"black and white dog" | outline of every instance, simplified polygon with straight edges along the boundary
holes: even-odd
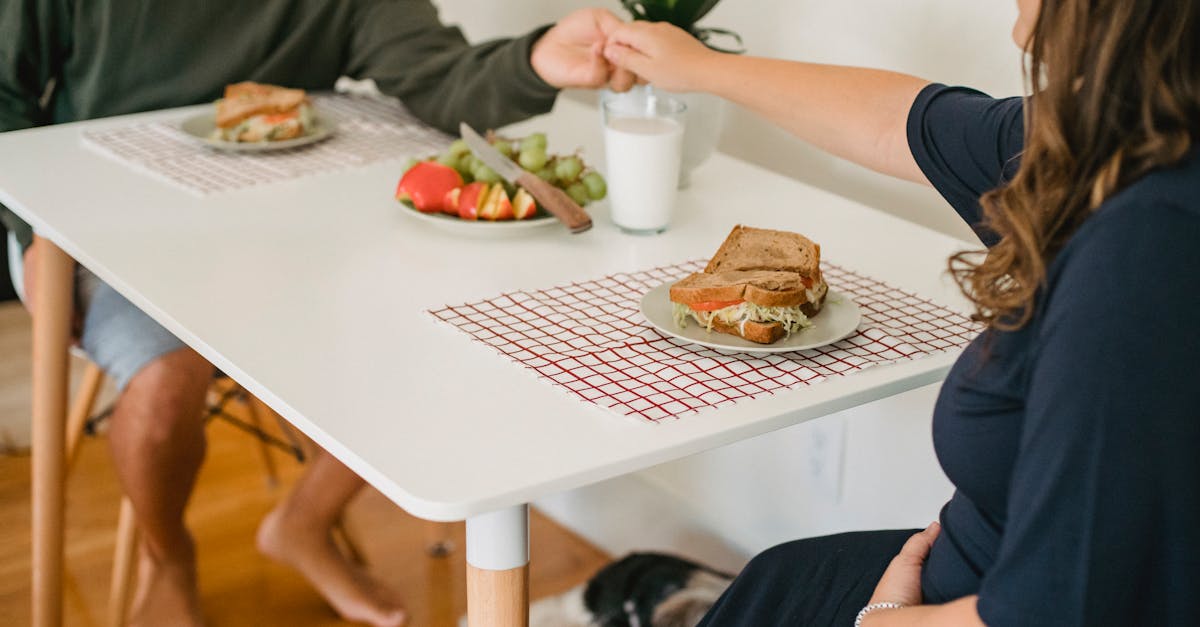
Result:
[[[561,595],[539,601],[531,607],[530,627],[694,627],[730,584],[732,576],[675,556],[655,553],[633,553],[603,568],[587,582]]]

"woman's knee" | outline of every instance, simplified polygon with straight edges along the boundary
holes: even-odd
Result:
[[[772,577],[784,572],[794,569],[795,565],[802,559],[804,540],[794,540],[774,546],[758,554],[746,566],[738,578]]]

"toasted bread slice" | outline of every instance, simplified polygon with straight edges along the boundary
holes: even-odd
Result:
[[[749,227],[739,225],[734,227],[705,269],[706,273],[737,271],[768,270],[794,272],[815,281],[820,281],[820,246],[802,235],[790,232]]]
[[[782,338],[785,334],[784,326],[777,322],[768,323],[752,321],[748,321],[739,325],[727,325],[719,321],[714,321],[711,330],[740,337],[752,342],[763,344],[771,344]]]
[[[226,86],[224,98],[217,103],[216,124],[218,128],[231,128],[251,116],[288,113],[308,101],[305,90],[287,88],[251,82],[243,82]]]
[[[793,307],[802,305],[807,302],[806,290],[802,278],[797,273],[761,270],[751,271],[736,271],[713,273],[695,273],[675,283],[670,289],[670,301],[689,304],[711,301],[726,301],[743,300],[765,307]]]

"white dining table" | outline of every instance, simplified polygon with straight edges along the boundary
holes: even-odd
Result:
[[[39,309],[34,328],[34,617],[38,627],[61,623],[63,446],[71,261],[84,265],[412,515],[435,521],[467,520],[468,602],[473,626],[525,624],[528,610],[528,504],[536,499],[649,467],[939,381],[957,356],[957,350],[900,362],[654,424],[640,423],[572,397],[449,327],[435,323],[425,311],[517,290],[532,290],[709,256],[736,223],[802,232],[821,244],[826,259],[963,312],[966,304],[944,272],[947,256],[971,245],[720,153],[694,173],[691,186],[680,193],[672,226],[660,236],[627,236],[614,227],[603,203],[589,207],[596,226],[577,236],[556,225],[507,236],[451,232],[412,218],[391,196],[404,164],[392,161],[202,197],[128,167],[83,146],[81,132],[144,121],[181,120],[203,109],[185,108],[0,134],[0,200],[33,225],[48,251],[40,260]],[[547,131],[552,153],[582,149],[587,161],[603,165],[603,141],[596,109],[561,97],[552,113],[514,126],[509,132]]]

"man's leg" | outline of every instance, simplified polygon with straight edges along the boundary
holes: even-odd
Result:
[[[139,583],[131,615],[133,624],[156,625],[187,625],[201,622],[197,593],[194,543],[184,524],[183,515],[205,452],[203,413],[205,394],[212,377],[212,366],[189,348],[181,348],[153,361],[131,378],[114,408],[109,436],[116,471],[124,492],[131,500],[142,539]]]
[[[90,357],[105,370],[121,392],[113,411],[109,436],[117,477],[131,502],[142,538],[139,582],[131,615],[134,625],[197,625],[201,623],[196,585],[194,544],[184,525],[183,514],[205,451],[202,410],[214,369],[206,361],[89,272],[82,269],[77,274],[78,300],[83,317],[81,344]]]
[[[304,474],[288,497],[265,518],[259,529],[257,540],[259,548],[264,554],[299,571],[335,609],[344,618],[381,627],[390,627],[404,624],[406,617],[395,594],[389,591],[340,553],[332,537],[332,529],[350,500],[364,485],[364,481],[327,452],[320,450],[309,462]]]

